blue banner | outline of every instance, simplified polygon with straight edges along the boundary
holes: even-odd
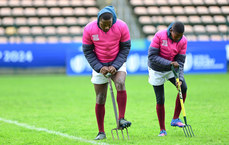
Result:
[[[186,60],[184,68],[184,72],[187,73],[226,73],[227,71],[227,67],[226,48],[226,42],[215,42],[209,41],[211,42],[189,42],[186,54]]]
[[[188,42],[186,62],[184,68],[184,72],[187,73],[226,73],[227,71],[226,47],[229,42],[222,41],[224,42]],[[127,63],[127,73],[130,74],[148,74],[148,67],[147,63],[148,59],[148,48],[145,48],[145,50],[138,51],[135,49],[136,50],[131,50],[129,56],[128,54]],[[68,55],[67,56],[67,74],[72,75],[92,74],[91,73],[91,68],[84,56],[83,53],[75,50],[73,51],[69,51]],[[146,44],[150,44],[149,40]]]
[[[69,50],[67,54],[67,69],[66,73],[69,75],[86,75],[91,74],[92,70],[83,53],[76,50]],[[147,52],[145,51],[130,51],[130,53],[127,60],[127,73],[130,74],[144,74],[148,73],[147,58],[148,60]]]
[[[148,55],[147,51],[130,51],[130,53],[127,59],[127,73],[130,74],[144,74],[148,73],[148,62],[147,64],[148,59]]]
[[[0,68],[23,68],[46,67],[66,67],[66,71],[68,75],[87,75],[91,74],[91,68],[84,56],[82,52],[81,43],[66,43],[44,44],[37,44],[34,43],[30,44],[0,44]],[[227,72],[227,57],[229,61],[229,41],[222,41],[214,42],[210,41],[208,42],[188,42],[187,54],[186,61],[184,69],[185,73],[223,73]],[[148,58],[147,54],[150,41],[142,40],[134,43],[135,45],[134,49],[131,49],[130,53],[127,59],[127,70],[128,74],[148,74],[148,68],[147,64]],[[138,51],[137,47],[141,47]]]
[[[65,67],[66,65],[66,53],[68,49],[76,49],[82,45],[79,43],[72,43],[68,44],[60,43],[56,43],[54,44],[1,44],[0,47],[0,67],[14,68],[21,67],[19,68],[38,67]]]
[[[76,49],[69,49],[67,53],[66,60],[67,64],[66,69],[66,73],[69,75],[87,75],[91,74],[92,70],[83,53],[80,51]]]

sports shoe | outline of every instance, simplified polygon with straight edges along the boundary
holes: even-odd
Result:
[[[159,135],[157,135],[162,137],[163,136],[167,136],[167,134],[165,130],[161,130]]]
[[[119,121],[119,126],[122,128],[126,128],[130,126],[131,126],[131,122],[126,120],[123,118],[122,117]]]
[[[101,140],[106,139],[106,134],[103,132],[99,132],[97,136],[94,140]]]
[[[178,118],[176,119],[172,119],[171,124],[171,126],[177,127],[176,126],[180,127],[184,127],[186,125]]]

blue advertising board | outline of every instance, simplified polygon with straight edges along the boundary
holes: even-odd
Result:
[[[228,43],[222,42],[213,42],[209,41],[211,42],[189,42],[188,44],[188,48],[186,54],[186,60],[184,68],[184,72],[189,73],[226,73],[227,71],[227,67],[226,48],[226,44]]]
[[[92,70],[83,53],[76,50],[68,50],[67,57],[67,62],[66,73],[69,75],[86,75],[91,74]],[[146,74],[148,69],[147,62],[147,52],[145,51],[130,51],[130,53],[127,60],[127,73],[130,74]]]
[[[37,44],[34,43],[30,44],[0,44],[0,68],[24,68],[47,67],[66,67],[66,71],[68,75],[87,75],[91,74],[91,68],[84,56],[81,48],[82,44],[80,43],[65,43],[43,44]],[[227,72],[227,58],[229,58],[229,41],[219,41],[217,42],[209,41],[207,42],[188,42],[187,54],[186,61],[184,68],[185,73],[223,73]],[[128,74],[148,74],[148,68],[147,64],[148,58],[147,53],[150,42],[143,40],[143,43],[137,42],[135,47],[141,47],[141,49],[131,49],[130,53],[127,59],[127,70]]]
[[[189,42],[188,44],[186,62],[184,68],[184,72],[187,73],[226,73],[227,71],[226,47],[229,43],[229,42],[224,41],[222,42]],[[148,67],[147,63],[148,59],[148,55],[147,57],[148,51],[146,47],[145,50],[138,51],[135,49],[136,50],[131,50],[129,56],[128,54],[127,63],[127,73],[130,74],[148,74]],[[82,52],[74,51],[72,51],[68,53],[67,60],[67,74],[72,75],[74,75],[91,74],[91,70],[90,66],[84,56]],[[146,42],[146,44],[150,45],[150,42]]]
[[[148,55],[147,51],[130,51],[130,53],[127,59],[127,73],[130,74],[144,74],[148,73],[148,62],[147,64],[148,59]]]
[[[92,70],[83,53],[81,53],[83,52],[76,49],[69,49],[67,52],[66,60],[67,64],[66,69],[66,73],[69,75],[87,75],[91,74]]]
[[[37,44],[31,43],[33,44],[0,44],[0,67],[15,68],[19,68],[40,67],[65,67],[66,65],[66,53],[68,49],[76,49],[82,45],[78,43],[68,43],[42,44]]]

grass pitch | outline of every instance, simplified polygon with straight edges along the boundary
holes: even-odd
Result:
[[[182,129],[171,127],[170,122],[173,116],[175,101],[177,90],[171,83],[165,82],[165,120],[168,136],[164,137],[157,137],[160,131],[156,113],[156,100],[152,85],[148,84],[148,75],[136,76],[127,75],[126,85],[128,98],[126,113],[126,118],[133,123],[129,130],[130,141],[125,140],[113,141],[110,131],[112,128],[116,127],[110,93],[108,88],[108,96],[106,104],[105,125],[105,130],[107,135],[107,139],[102,141],[93,141],[98,132],[94,109],[95,107],[95,95],[93,86],[90,81],[90,76],[80,76],[72,77],[55,75],[51,76],[42,75],[18,76],[0,76],[0,145],[72,145],[107,144],[136,144],[140,145],[159,144],[185,144],[196,145],[211,144],[216,145],[229,143],[229,109],[228,105],[229,99],[229,74],[211,74],[205,75],[185,75],[186,80],[188,87],[188,94],[185,106],[188,122],[192,127],[196,137],[190,138],[185,137]],[[182,114],[180,117],[183,120]]]

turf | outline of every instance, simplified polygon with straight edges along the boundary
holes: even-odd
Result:
[[[188,94],[185,106],[188,124],[192,126],[195,136],[192,138],[186,138],[182,130],[183,129],[171,127],[170,124],[173,114],[177,89],[168,82],[165,83],[165,107],[166,115],[165,120],[168,136],[164,137],[158,137],[159,131],[159,126],[156,113],[156,101],[152,86],[148,84],[148,75],[135,76],[127,75],[126,85],[128,98],[126,114],[126,118],[132,122],[132,126],[129,129],[130,140],[113,141],[110,130],[115,127],[115,119],[109,91],[106,106],[105,125],[105,129],[107,136],[107,140],[88,143],[82,140],[67,138],[62,136],[39,131],[0,121],[0,145],[7,145],[75,145],[100,144],[104,143],[109,144],[136,144],[140,145],[159,144],[185,144],[196,145],[211,144],[216,145],[229,143],[229,108],[227,103],[229,102],[229,74],[189,75],[185,76],[188,87]],[[32,75],[28,76],[22,75],[16,76],[0,76],[0,118],[15,121],[39,128],[44,128],[49,130],[63,133],[89,141],[93,141],[98,132],[94,109],[95,107],[95,95],[93,86],[90,82],[90,76],[72,76],[72,77],[61,75]]]

